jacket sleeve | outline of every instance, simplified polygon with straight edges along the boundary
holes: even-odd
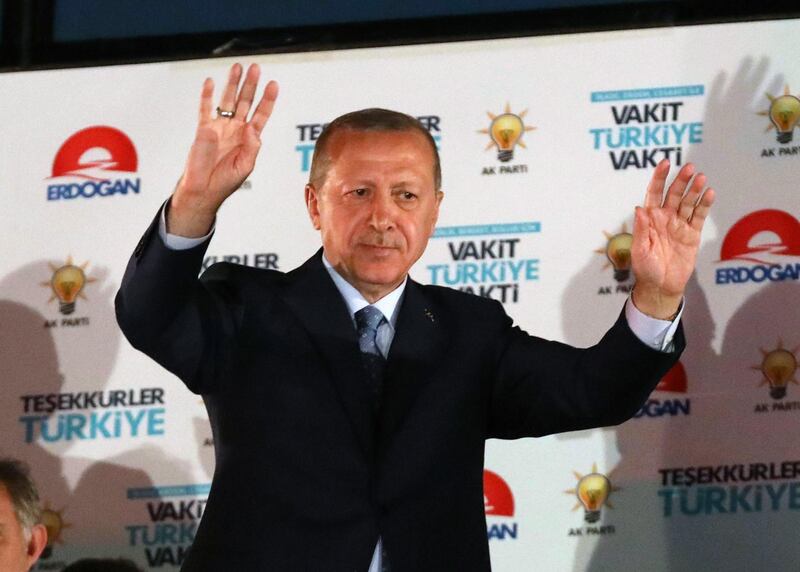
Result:
[[[176,375],[195,393],[211,393],[218,385],[223,373],[232,361],[237,347],[236,340],[243,313],[243,307],[234,282],[228,279],[234,269],[233,265],[217,264],[204,273],[202,280],[197,278],[210,240],[188,250],[172,250],[166,247],[158,233],[158,216],[139,242],[130,259],[115,301],[117,321],[130,343]]]
[[[503,312],[505,323],[501,334],[489,414],[488,437],[514,439],[619,424],[633,416],[639,409],[660,380],[678,359],[685,346],[684,330],[680,324],[674,336],[674,351],[666,353],[655,350],[642,343],[629,328],[623,311],[614,324],[597,344],[588,348],[577,348],[561,343],[537,338],[512,325],[511,319]]]

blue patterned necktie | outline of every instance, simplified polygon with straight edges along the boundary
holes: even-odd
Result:
[[[355,317],[359,346],[370,390],[373,397],[373,409],[376,415],[380,408],[380,402],[383,386],[383,376],[386,362],[377,344],[377,330],[386,320],[381,311],[373,306],[368,305],[355,313]],[[381,572],[390,572],[389,562],[385,550],[385,545],[381,544]]]
[[[383,382],[383,377],[386,361],[379,349],[376,340],[378,328],[385,320],[383,314],[373,306],[366,306],[355,313],[355,317],[359,346],[370,390],[373,397],[373,403],[375,411],[379,411]]]

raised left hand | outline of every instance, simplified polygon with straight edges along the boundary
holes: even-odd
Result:
[[[633,294],[633,302],[640,311],[655,318],[670,319],[678,312],[686,284],[694,270],[703,226],[715,196],[714,189],[708,188],[703,192],[707,178],[701,173],[695,174],[694,164],[689,163],[683,166],[664,197],[664,190],[670,165],[667,160],[663,160],[656,168],[649,184],[643,207],[636,207],[631,255],[631,263],[636,282]]]

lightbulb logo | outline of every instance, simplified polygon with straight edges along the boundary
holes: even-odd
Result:
[[[790,383],[797,385],[799,381],[795,378],[798,362],[796,354],[800,350],[799,346],[790,351],[784,348],[780,340],[777,348],[769,351],[760,348],[763,358],[760,364],[752,367],[753,370],[759,371],[764,375],[759,386],[768,385],[771,398],[778,400],[786,396],[787,388]]]
[[[120,130],[109,126],[93,126],[80,130],[72,135],[61,145],[55,156],[50,177],[54,182],[47,187],[47,197],[49,201],[103,196],[126,195],[130,192],[136,194],[140,193],[140,179],[132,176],[138,170],[138,158],[136,150],[130,138]]]
[[[49,559],[52,555],[55,544],[63,545],[64,541],[62,537],[64,530],[73,526],[64,520],[63,514],[64,508],[57,510],[50,507],[49,503],[45,503],[41,517],[41,522],[47,530],[47,544],[41,556],[42,559]]]
[[[748,214],[733,225],[725,236],[721,248],[719,262],[726,267],[716,269],[716,284],[724,285],[754,282],[796,280],[800,277],[800,221],[787,212],[775,209],[765,209]],[[742,261],[750,264],[742,267]],[[793,262],[789,257],[797,257]]]
[[[582,507],[584,508],[584,519],[587,524],[594,524],[599,520],[603,506],[614,509],[609,500],[611,494],[622,489],[613,486],[608,476],[602,473],[598,472],[596,463],[594,463],[590,473],[583,475],[576,471],[573,472],[578,482],[576,487],[564,492],[568,494],[575,495],[578,501],[572,510],[574,511]]]
[[[800,123],[800,97],[791,94],[789,86],[787,84],[782,95],[776,97],[768,93],[766,95],[770,102],[770,107],[766,110],[758,112],[758,115],[767,116],[771,122],[766,129],[767,131],[776,130],[776,138],[779,144],[785,144],[792,142],[794,130]]]
[[[507,102],[504,112],[498,115],[487,111],[490,123],[488,128],[478,130],[478,133],[487,134],[490,140],[485,149],[497,148],[497,159],[502,163],[509,163],[514,157],[516,147],[527,148],[523,138],[525,133],[536,129],[536,127],[524,124],[524,119],[528,112],[527,108],[519,113],[512,112],[510,106]],[[504,164],[497,169],[493,166],[483,168],[482,175],[522,173],[527,173],[527,165],[508,165]]]
[[[603,268],[604,270],[613,267],[614,279],[618,282],[624,282],[628,280],[630,276],[631,262],[631,251],[633,240],[633,236],[627,229],[627,225],[623,224],[620,231],[614,234],[602,231],[606,238],[606,247],[593,251],[606,257],[607,261]]]
[[[60,266],[49,264],[52,274],[50,280],[42,282],[41,285],[51,289],[52,294],[48,302],[58,300],[60,312],[64,315],[71,315],[75,310],[77,298],[87,299],[83,292],[85,285],[96,281],[96,278],[86,276],[86,269],[89,263],[88,261],[80,265],[75,265],[71,256],[68,256],[66,262]]]
[[[487,535],[489,540],[497,540],[516,539],[518,534],[518,523],[508,521],[514,516],[515,508],[513,495],[509,486],[503,478],[498,474],[488,470],[484,470],[483,475],[484,503],[486,517],[492,517],[487,520]]]

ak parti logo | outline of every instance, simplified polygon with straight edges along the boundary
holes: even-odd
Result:
[[[486,111],[490,120],[489,127],[477,131],[488,136],[490,140],[486,147],[487,151],[493,148],[497,149],[497,160],[502,163],[499,167],[495,165],[482,167],[482,175],[487,175],[527,173],[528,169],[528,164],[521,164],[507,165],[514,158],[516,148],[527,149],[526,143],[522,140],[526,132],[533,131],[537,128],[524,122],[528,109],[518,112],[512,112],[510,104],[506,103],[504,111],[499,114]]]
[[[56,545],[64,545],[63,534],[64,530],[73,526],[69,522],[65,521],[63,514],[64,508],[57,510],[52,508],[49,503],[45,503],[41,516],[41,523],[47,528],[47,544],[41,555],[42,560],[49,560],[53,555],[54,549]],[[62,568],[66,564],[62,562],[48,562],[48,569]]]
[[[59,148],[54,159],[47,189],[47,200],[51,201],[106,196],[136,194],[140,193],[140,180],[136,175],[138,167],[138,158],[136,149],[129,137],[119,129],[108,126],[93,126],[81,130],[71,135]]]
[[[776,141],[784,146],[792,142],[794,129],[800,124],[800,97],[792,94],[788,83],[784,89],[782,95],[777,96],[767,93],[766,96],[770,101],[770,105],[768,109],[757,113],[760,115],[767,116],[771,123],[767,128],[767,131],[776,130]],[[797,146],[789,152],[782,150],[782,154],[797,154],[800,150]],[[775,156],[773,151],[769,156]]]
[[[518,523],[512,521],[515,511],[514,498],[510,488],[506,481],[496,473],[484,469],[483,476],[484,499],[485,513],[487,517],[487,536],[489,540],[503,540],[516,539],[518,534]]]
[[[87,299],[84,293],[84,286],[97,280],[93,277],[87,276],[86,269],[89,263],[88,261],[80,265],[74,264],[72,257],[68,256],[65,262],[59,265],[49,264],[52,274],[49,280],[41,282],[41,286],[47,287],[53,292],[49,301],[58,300],[60,313],[66,316],[72,314],[75,310],[77,299]]]
[[[760,349],[763,358],[760,364],[752,366],[751,369],[761,372],[763,376],[760,386],[768,385],[771,398],[776,400],[783,399],[786,395],[789,384],[799,385],[795,377],[798,369],[798,360],[797,356],[800,351],[800,345],[792,349],[784,349],[783,342],[779,341],[777,347],[772,350]]]
[[[584,525],[576,528],[569,528],[567,535],[573,537],[614,534],[616,530],[614,524],[598,524],[601,518],[601,511],[605,508],[613,509],[610,497],[622,488],[612,485],[611,473],[602,473],[598,471],[597,464],[593,463],[591,471],[587,474],[582,474],[577,471],[573,471],[576,481],[574,488],[564,491],[565,493],[576,497],[577,501],[573,508],[573,512],[582,507],[584,511]]]
[[[631,263],[631,253],[633,242],[633,236],[627,229],[627,225],[623,224],[619,232],[615,233],[611,233],[603,231],[607,242],[603,248],[593,251],[606,257],[607,261],[603,269],[607,269],[613,267],[615,281],[619,283],[627,281],[630,277]]]
[[[748,214],[733,225],[728,232],[722,244],[719,263],[725,266],[716,270],[716,284],[725,285],[753,282],[797,280],[800,275],[800,221],[785,211],[774,209],[765,209]]]

